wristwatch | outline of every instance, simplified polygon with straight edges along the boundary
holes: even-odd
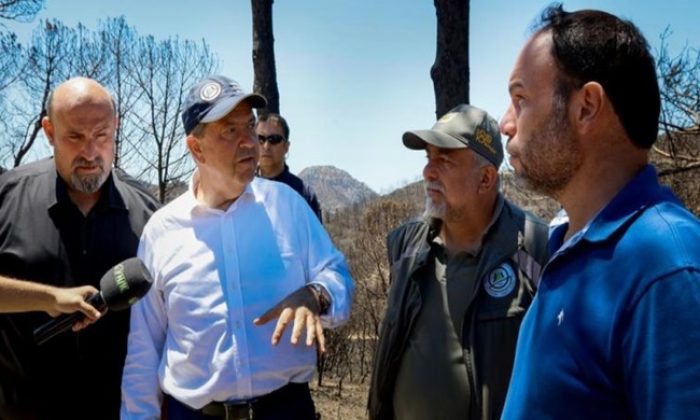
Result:
[[[328,313],[331,304],[331,300],[329,295],[325,288],[321,285],[317,283],[310,283],[306,285],[311,292],[312,292],[319,306],[319,314],[324,315]]]

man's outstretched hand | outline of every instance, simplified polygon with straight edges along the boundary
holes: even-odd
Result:
[[[274,319],[278,319],[275,329],[272,336],[272,344],[277,345],[285,329],[293,319],[294,323],[290,340],[293,345],[297,345],[300,337],[304,328],[306,329],[306,345],[310,347],[317,341],[319,350],[325,353],[325,339],[320,318],[320,304],[316,295],[308,286],[304,286],[291,293],[270,309],[263,314],[258,318],[254,320],[254,325],[263,325]]]

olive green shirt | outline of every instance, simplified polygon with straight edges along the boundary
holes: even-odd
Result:
[[[432,262],[426,271],[430,276],[420,283],[420,288],[423,304],[401,361],[394,392],[393,402],[395,418],[403,420],[444,419],[464,419],[469,417],[471,396],[469,376],[463,352],[463,331],[465,315],[479,286],[478,272],[480,250],[476,256],[463,252],[449,256],[441,238],[437,236],[431,243]],[[485,231],[489,229],[501,213],[503,201],[499,200],[491,222]],[[481,247],[487,247],[495,244],[484,243]]]

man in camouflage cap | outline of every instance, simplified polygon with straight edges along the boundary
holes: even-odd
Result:
[[[503,159],[503,149],[497,122],[484,111],[469,105],[459,105],[446,114],[429,130],[414,130],[403,134],[403,143],[407,148],[426,151],[427,163],[423,171],[426,195],[426,212],[422,219],[409,222],[390,233],[387,240],[391,277],[391,287],[376,354],[369,401],[370,419],[456,419],[499,418],[510,376],[520,322],[535,292],[539,269],[546,261],[547,225],[540,220],[504,199],[499,190],[499,167]]]

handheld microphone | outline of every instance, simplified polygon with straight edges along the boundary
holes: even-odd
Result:
[[[103,275],[100,281],[100,291],[86,301],[102,313],[106,309],[117,311],[126,309],[145,295],[152,285],[152,278],[145,266],[138,258],[130,258],[116,265]],[[84,318],[84,314],[80,312],[65,314],[53,319],[34,330],[33,334],[35,342],[40,345],[61,333],[71,328],[75,323]]]

